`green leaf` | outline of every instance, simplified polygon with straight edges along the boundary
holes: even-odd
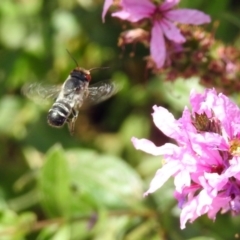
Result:
[[[93,151],[79,150],[73,150],[66,152],[70,163],[71,178],[76,188],[85,199],[90,196],[97,206],[119,207],[122,206],[135,206],[142,198],[142,183],[140,178],[136,171],[133,169],[121,159],[114,156],[100,155]]]
[[[113,156],[99,155],[95,151],[81,150],[80,149],[67,151],[66,156],[60,147],[54,147],[47,153],[45,162],[39,177],[39,185],[41,202],[46,212],[51,216],[70,216],[83,217],[84,220],[89,218],[92,213],[103,207],[110,207],[114,208],[131,206],[136,207],[142,198],[142,183],[140,178],[134,170],[121,159]]]
[[[122,239],[124,238],[119,237],[124,234],[124,230],[128,224],[129,220],[129,217],[127,216],[112,216],[110,217],[102,219],[102,217],[94,230],[94,234],[95,236],[94,240],[98,240],[105,239],[103,240]],[[106,225],[107,227],[107,232],[106,229]]]
[[[160,83],[159,78],[154,78],[149,85],[149,89],[152,94],[157,96],[162,99],[166,102],[171,106],[171,109],[173,109],[177,111],[182,111],[186,105],[189,106],[189,94],[192,89],[193,89],[197,92],[203,92],[203,88],[199,83],[199,78],[197,77],[193,77],[188,79],[179,78],[177,79],[173,82],[161,82]]]
[[[30,231],[32,226],[35,222],[36,221],[36,217],[34,213],[30,212],[25,212],[19,215],[10,210],[0,211],[0,232],[1,240],[20,240],[25,239],[24,236]]]
[[[64,152],[61,147],[55,145],[46,155],[45,162],[41,170],[39,178],[39,187],[41,202],[46,212],[51,216],[56,216],[61,215],[68,216],[70,211],[71,196],[70,191],[70,179],[69,170],[66,158]]]

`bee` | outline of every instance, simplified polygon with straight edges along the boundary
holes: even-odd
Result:
[[[55,100],[48,112],[47,119],[48,124],[53,127],[60,128],[64,126],[67,122],[70,133],[73,134],[74,132],[74,127],[79,113],[79,109],[81,108],[83,104],[89,105],[96,104],[105,100],[109,98],[115,94],[119,90],[118,86],[114,82],[106,81],[97,82],[97,83],[89,85],[91,80],[91,76],[90,71],[94,69],[87,70],[78,66],[77,62],[77,67],[70,72],[70,74],[62,85],[63,86],[54,85],[50,86],[46,86],[40,83],[35,83],[28,85],[24,86],[22,91],[24,95],[31,99],[50,99]]]

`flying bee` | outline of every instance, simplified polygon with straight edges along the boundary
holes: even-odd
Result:
[[[45,86],[40,83],[34,83],[23,87],[23,94],[32,99],[52,99],[55,101],[52,106],[48,111],[47,120],[48,124],[53,127],[60,128],[67,122],[70,133],[73,134],[74,130],[74,126],[78,116],[79,110],[83,104],[91,105],[96,104],[105,100],[109,98],[115,94],[119,89],[115,83],[107,81],[103,81],[90,85],[91,77],[90,71],[94,69],[86,70],[82,68],[78,66],[72,70],[70,74],[62,85],[62,86],[55,85],[49,86]]]

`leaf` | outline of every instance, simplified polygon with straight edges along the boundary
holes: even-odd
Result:
[[[81,217],[85,220],[89,218],[96,211],[103,207],[113,207],[111,208],[122,207],[137,206],[142,197],[142,183],[140,178],[134,170],[121,159],[113,156],[100,155],[93,151],[83,150],[71,150],[64,153],[60,147],[56,146],[47,153],[45,162],[41,171],[39,178],[39,187],[41,198],[41,202],[46,212],[51,216],[72,216]]]
[[[84,197],[88,196],[89,194],[98,206],[118,207],[123,206],[135,206],[142,198],[142,183],[140,178],[136,171],[133,169],[121,159],[114,156],[100,155],[93,151],[79,150],[72,150],[67,152],[67,155],[70,162],[70,169],[72,182]]]
[[[94,240],[102,240],[100,239],[108,240],[117,239],[124,234],[125,234],[125,230],[128,225],[129,221],[129,216],[125,215],[112,215],[110,216],[106,213],[108,212],[101,211],[100,215],[99,216],[99,220],[93,230]],[[122,237],[119,239],[123,239],[123,237]],[[107,232],[106,229],[106,225],[107,227]]]
[[[39,180],[39,189],[41,197],[41,202],[43,206],[47,213],[51,216],[56,216],[61,215],[68,216],[70,211],[71,196],[70,189],[70,179],[69,170],[66,158],[63,150],[59,146],[55,146],[47,153],[46,157],[45,162],[40,173]]]
[[[189,94],[192,89],[194,89],[198,92],[202,92],[203,91],[203,87],[199,84],[199,80],[196,76],[191,78],[186,79],[180,78],[177,79],[173,82],[159,82],[159,78],[155,78],[149,85],[149,90],[151,93],[159,98],[164,99],[171,107],[171,109],[173,109],[177,111],[181,110],[182,111],[186,105],[189,106]],[[158,101],[161,99],[157,100]]]

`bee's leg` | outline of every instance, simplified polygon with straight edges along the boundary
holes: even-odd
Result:
[[[68,126],[70,134],[73,135],[74,133],[75,122],[76,122],[78,115],[78,111],[75,111],[73,108],[72,113],[72,117],[68,119]]]
[[[71,135],[75,134],[74,133],[74,130],[75,122],[74,118],[70,118],[72,119],[69,119],[68,124],[68,128]]]

